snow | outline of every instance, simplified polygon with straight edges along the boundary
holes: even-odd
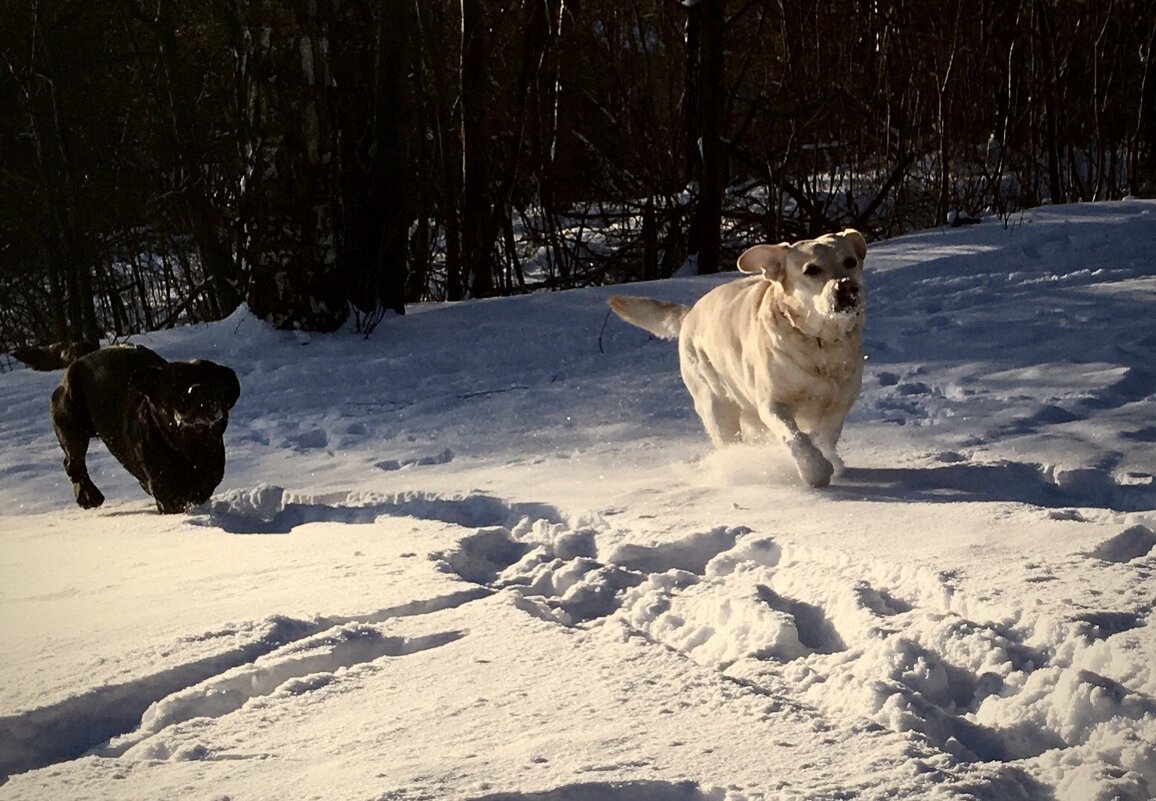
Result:
[[[873,244],[868,256],[867,371],[840,448],[847,467],[828,490],[805,489],[779,449],[748,444],[713,453],[678,378],[676,348],[608,316],[604,300],[621,286],[418,308],[386,320],[371,337],[273,332],[242,310],[223,321],[135,338],[170,359],[208,357],[235,368],[244,388],[225,437],[230,461],[213,500],[188,515],[161,516],[129,475],[94,443],[89,469],[109,501],[92,513],[74,506],[48,417],[47,400],[60,376],[18,368],[0,377],[0,775],[0,799],[436,799],[480,801],[739,801],[758,799],[1006,799],[1140,801],[1156,796],[1156,367],[1156,202],[1044,207],[1003,224],[995,219]],[[732,275],[679,279],[628,288],[642,295],[689,302]]]

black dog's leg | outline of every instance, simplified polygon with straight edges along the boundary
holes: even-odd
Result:
[[[63,465],[66,473],[72,482],[74,493],[78,504],[86,509],[99,507],[106,499],[92,481],[88,473],[85,459],[90,440],[96,435],[95,428],[80,404],[75,403],[66,387],[62,385],[53,393],[51,405],[53,425],[58,440],[64,453]]]

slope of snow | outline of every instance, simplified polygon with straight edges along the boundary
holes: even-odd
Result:
[[[1156,366],[1156,202],[1042,208],[1013,222],[923,233],[873,245],[868,257],[867,377],[840,448],[848,467],[826,491],[804,488],[776,447],[747,445],[712,453],[678,377],[676,348],[607,316],[604,298],[623,290],[689,303],[727,276],[428,307],[385,321],[371,338],[275,333],[241,310],[226,321],[136,338],[170,359],[208,357],[234,367],[244,387],[227,432],[227,476],[211,502],[188,515],[163,516],[98,442],[90,452],[90,473],[109,501],[92,513],[74,507],[46,409],[59,375],[19,369],[0,375],[0,773],[0,799],[459,799],[473,801],[746,801],[750,799],[1006,799],[1140,801],[1156,797]]]

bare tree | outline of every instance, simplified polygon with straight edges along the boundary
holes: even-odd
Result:
[[[330,100],[332,6],[310,0],[253,0],[243,6],[241,22],[245,34],[240,66],[246,92],[245,122],[246,189],[240,203],[244,227],[243,253],[249,277],[247,299],[253,313],[278,327],[333,331],[348,317],[346,293],[337,276],[337,212],[334,188],[336,163],[334,122]]]
[[[900,0],[782,0],[772,3],[713,0],[181,0],[0,0],[5,23],[0,29],[0,345],[126,333],[226,315],[242,300],[274,326],[334,330],[353,309],[362,331],[415,300],[451,299],[667,276],[692,253],[703,273],[723,268],[729,253],[756,239],[798,238],[852,223],[882,236],[943,223],[946,211],[1002,216],[1038,202],[1118,198],[1156,188],[1156,21],[1142,0],[1108,0],[1095,6],[1057,2],[917,4]]]
[[[726,91],[724,65],[726,0],[701,0],[687,5],[686,41],[687,69],[686,115],[688,130],[688,174],[697,186],[696,202],[688,236],[689,249],[697,258],[697,270],[701,275],[719,272],[720,261],[723,194],[727,177],[724,173],[723,136]]]
[[[494,293],[494,274],[493,201],[490,183],[490,136],[488,128],[487,17],[482,0],[460,0],[461,17],[460,105],[461,173],[461,199],[459,203],[461,247],[461,276],[453,278],[451,300],[464,291],[475,297],[484,297]]]
[[[338,118],[339,222],[338,256],[341,267],[337,278],[348,287],[350,301],[369,327],[387,310],[404,313],[410,262],[408,236],[414,217],[413,142],[410,135],[414,120],[412,89],[408,78],[413,61],[414,5],[407,0],[384,0],[380,3],[350,2],[343,5],[335,20],[334,65],[334,103]]]

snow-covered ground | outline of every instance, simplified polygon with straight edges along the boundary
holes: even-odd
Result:
[[[1013,221],[923,233],[873,245],[868,257],[867,376],[840,450],[849,468],[826,491],[803,488],[777,448],[744,446],[713,454],[678,378],[676,348],[606,315],[605,298],[623,287],[424,307],[385,321],[371,338],[275,333],[242,311],[222,322],[136,338],[171,359],[207,357],[234,367],[244,387],[227,432],[228,470],[212,502],[190,515],[164,516],[97,443],[89,464],[108,502],[91,513],[74,506],[46,409],[59,375],[19,369],[0,375],[0,769],[0,799],[245,799],[420,799],[490,801],[743,801],[749,799],[1037,799],[1041,801],[1142,801],[1156,794],[1156,202],[1042,208]],[[629,287],[640,295],[692,301],[728,275]]]

